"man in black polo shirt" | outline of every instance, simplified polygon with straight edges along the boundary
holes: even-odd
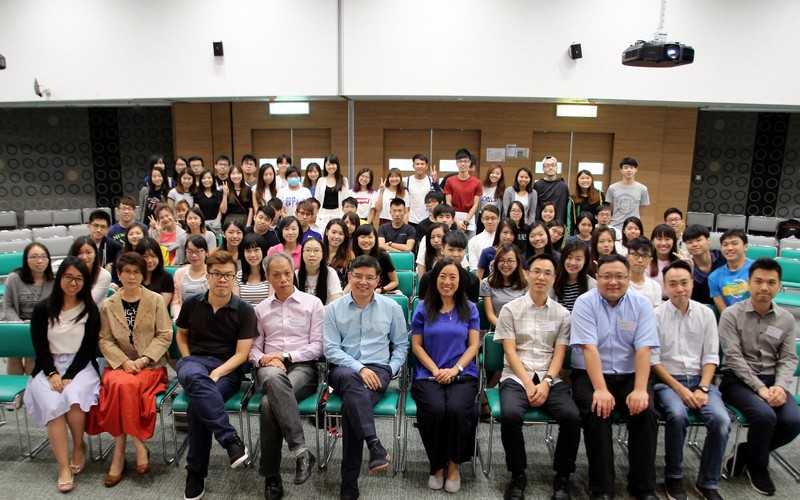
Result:
[[[184,499],[189,500],[201,498],[205,493],[204,480],[207,475],[212,435],[227,450],[232,469],[241,465],[248,459],[248,451],[229,420],[224,403],[239,390],[244,373],[242,369],[257,333],[254,308],[232,293],[237,269],[234,259],[228,252],[218,250],[206,258],[209,291],[204,294],[192,294],[186,298],[176,323],[178,327],[177,344],[182,356],[175,367],[181,385],[191,397],[188,409],[188,427],[187,478]]]
[[[416,233],[414,228],[410,225],[405,223],[404,220],[406,213],[406,202],[401,198],[393,198],[390,203],[390,207],[391,223],[381,225],[378,230],[379,244],[380,248],[388,252],[410,252],[414,250],[416,239]]]
[[[453,259],[458,262],[462,262],[466,254],[466,250],[468,242],[466,234],[460,231],[449,231],[444,237],[443,257]],[[474,273],[468,272],[467,277],[466,293],[469,300],[477,305],[479,299],[480,281]],[[432,271],[428,270],[420,279],[419,292],[418,297],[425,297],[426,292],[431,278]]]
[[[259,205],[254,218],[253,225],[245,229],[245,235],[254,233],[262,237],[267,249],[271,248],[279,243],[279,239],[275,231],[271,229],[272,223],[276,218],[275,210],[269,204]]]

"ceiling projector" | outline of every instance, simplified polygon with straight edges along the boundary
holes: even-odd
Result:
[[[661,0],[660,23],[654,35],[654,39],[650,41],[639,40],[624,50],[622,54],[622,64],[628,66],[664,68],[689,64],[694,62],[695,51],[693,47],[677,42],[668,42],[668,35],[664,28],[664,23],[666,7],[666,0]]]
[[[627,66],[650,67],[669,67],[690,64],[694,62],[695,49],[690,46],[675,42],[664,42],[656,40],[647,42],[640,40],[626,49],[622,52],[622,64]]]

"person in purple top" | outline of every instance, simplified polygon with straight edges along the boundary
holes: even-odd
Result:
[[[305,443],[303,428],[297,403],[314,393],[317,383],[317,359],[322,355],[322,330],[324,311],[321,301],[316,297],[298,290],[294,285],[294,270],[292,258],[284,253],[274,253],[263,260],[267,276],[274,294],[255,307],[258,335],[250,350],[249,359],[257,368],[257,383],[263,390],[260,408],[261,460],[259,472],[265,476],[265,498],[277,500],[284,495],[280,471],[282,440],[286,440],[289,450],[296,459],[295,484],[303,484],[311,475],[315,459]]]
[[[459,464],[471,459],[478,419],[478,407],[476,403],[478,384],[478,371],[475,361],[479,346],[480,319],[476,306],[468,300],[466,294],[467,273],[454,259],[444,258],[433,267],[431,279],[435,285],[428,288],[425,300],[419,303],[412,320],[412,350],[416,358],[411,392],[418,404],[417,423],[430,464],[429,488],[442,489],[455,494],[460,488]]]

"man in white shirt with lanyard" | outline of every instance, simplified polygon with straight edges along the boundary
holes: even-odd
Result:
[[[403,181],[405,183],[408,193],[408,206],[409,210],[408,221],[415,229],[418,223],[426,218],[430,215],[425,202],[425,196],[428,192],[441,189],[438,184],[438,174],[435,167],[430,168],[430,177],[428,174],[428,167],[429,163],[428,159],[424,154],[418,153],[413,156],[414,175],[406,177]]]

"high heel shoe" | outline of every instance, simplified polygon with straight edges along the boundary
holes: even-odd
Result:
[[[125,473],[127,466],[127,460],[125,459],[122,470],[119,475],[115,475],[107,474],[106,479],[105,477],[104,483],[105,487],[110,488],[115,486],[121,482]]]
[[[144,475],[149,473],[151,469],[150,460],[150,450],[146,446],[147,454],[147,463],[140,465],[137,463],[135,470],[136,474],[140,475]]]
[[[74,474],[70,477],[69,481],[65,482],[57,481],[57,488],[59,492],[64,493],[68,493],[72,491],[74,487]]]

